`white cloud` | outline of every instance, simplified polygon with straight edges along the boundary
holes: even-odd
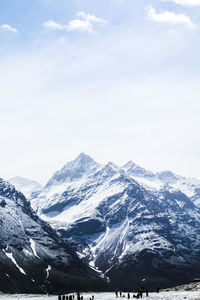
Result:
[[[70,32],[71,31],[79,30],[80,31],[86,31],[92,33],[93,31],[93,27],[92,23],[87,20],[75,19],[71,21],[68,23],[69,24],[64,26],[66,30]]]
[[[191,28],[194,28],[195,26],[195,25],[187,15],[183,14],[177,14],[173,12],[165,11],[161,13],[156,13],[155,9],[151,6],[149,6],[147,10],[148,12],[148,18],[154,21],[164,23],[179,24],[183,24]]]
[[[80,19],[87,20],[88,22],[95,23],[106,24],[109,23],[105,20],[101,18],[99,18],[93,15],[87,14],[83,12],[79,12],[77,15],[77,17],[82,18]]]
[[[175,2],[173,3],[178,4],[184,6],[189,6],[191,7],[200,6],[200,0],[171,0],[171,2]]]
[[[11,32],[18,33],[18,30],[15,28],[14,28],[11,26],[7,24],[3,24],[2,26],[1,24],[1,29],[3,29]]]
[[[44,25],[45,27],[51,30],[63,30],[64,28],[64,26],[60,24],[55,22],[56,21],[50,20],[44,23]]]
[[[52,30],[65,30],[69,32],[77,30],[80,31],[86,31],[92,33],[94,28],[94,24],[97,23],[101,25],[103,25],[107,24],[107,21],[101,18],[99,18],[93,15],[87,14],[84,12],[81,12],[77,13],[77,18],[72,20],[67,24],[62,24],[54,22],[56,21],[50,20],[44,23],[44,26],[49,29]]]

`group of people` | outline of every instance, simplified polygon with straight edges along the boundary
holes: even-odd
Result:
[[[58,295],[58,300],[73,300],[75,297],[75,295]]]
[[[142,286],[140,289],[139,287],[137,294],[134,294],[133,292],[133,298],[140,299],[138,298],[143,298],[143,295],[147,294],[146,295],[147,298],[149,296],[149,292],[148,289],[144,289]],[[120,291],[116,290],[115,293],[117,298],[120,297],[121,297],[125,298],[125,294]],[[127,293],[127,297],[129,300],[131,296],[129,292]],[[160,289],[159,287],[156,287],[156,292],[159,293]]]
[[[75,295],[73,294],[71,295],[58,295],[58,300],[73,300],[75,299]],[[79,294],[81,293],[79,292],[75,293],[77,294],[77,300],[83,300],[83,296]],[[90,300],[94,300],[94,296],[93,294],[90,298]]]
[[[142,296],[146,294],[146,298],[147,297],[149,296],[149,292],[148,290],[143,288],[144,287],[140,287],[136,295],[134,292],[132,297],[137,299],[142,298],[144,297]],[[75,295],[73,294],[71,295],[58,295],[58,300],[73,300],[75,299]],[[124,298],[126,297],[124,293],[120,290],[121,291],[117,290],[115,291],[116,297],[116,298],[120,297]],[[77,300],[83,300],[83,296],[79,294],[81,293],[79,292],[77,292]],[[131,297],[131,295],[129,291],[127,294],[127,298],[130,299]],[[160,289],[161,288],[157,287],[156,288],[157,293],[159,293]],[[90,298],[90,300],[94,300],[94,296],[93,294]]]

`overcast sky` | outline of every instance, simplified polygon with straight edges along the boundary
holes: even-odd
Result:
[[[101,163],[112,161],[120,166],[130,160],[152,171],[169,169],[180,175],[200,178],[200,0],[83,0],[0,0],[0,7],[0,135],[0,162],[1,168],[0,177],[8,179],[17,175],[33,179],[45,183],[51,175],[68,161],[72,160],[81,152],[85,152]]]

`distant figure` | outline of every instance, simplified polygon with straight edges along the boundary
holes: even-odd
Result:
[[[156,288],[157,293],[159,293],[160,289],[161,288],[157,287]]]
[[[83,300],[83,296],[81,296],[81,300]]]
[[[122,291],[119,291],[120,297],[122,297]]]
[[[141,299],[143,295],[143,289],[141,287],[138,292],[140,297]]]
[[[69,298],[67,294],[66,296],[66,300],[69,300]]]
[[[58,300],[61,300],[61,295],[58,295]]]
[[[147,298],[149,293],[147,289],[146,291],[146,296]]]
[[[130,293],[128,291],[128,295],[127,296],[129,300],[130,298]]]
[[[80,300],[81,299],[80,294],[80,292],[77,292],[77,300]]]
[[[116,297],[118,297],[118,290],[115,291]]]
[[[72,297],[74,300],[75,296],[75,295],[73,295]]]
[[[92,300],[94,300],[94,295],[92,295]]]
[[[65,295],[63,295],[62,298],[62,300],[65,300]]]

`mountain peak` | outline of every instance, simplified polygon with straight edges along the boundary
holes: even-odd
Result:
[[[155,175],[150,171],[143,168],[136,164],[132,161],[131,160],[127,162],[123,167],[123,169],[131,175],[138,177],[151,177]]]
[[[164,170],[164,171],[159,172],[156,174],[159,179],[165,182],[172,183],[176,182],[178,179],[176,175],[172,172],[168,170]]]
[[[131,160],[127,162],[123,167],[125,169],[129,169],[133,167],[138,166]]]
[[[80,153],[73,161],[69,162],[60,170],[56,172],[48,182],[46,186],[56,185],[67,182],[71,182],[79,180],[95,171],[100,165],[96,162],[88,155],[84,153]]]
[[[83,153],[81,153],[72,161],[67,163],[64,167],[65,168],[70,168],[68,167],[74,168],[78,167],[80,163],[81,164],[86,164],[95,162],[90,156],[82,152]]]

